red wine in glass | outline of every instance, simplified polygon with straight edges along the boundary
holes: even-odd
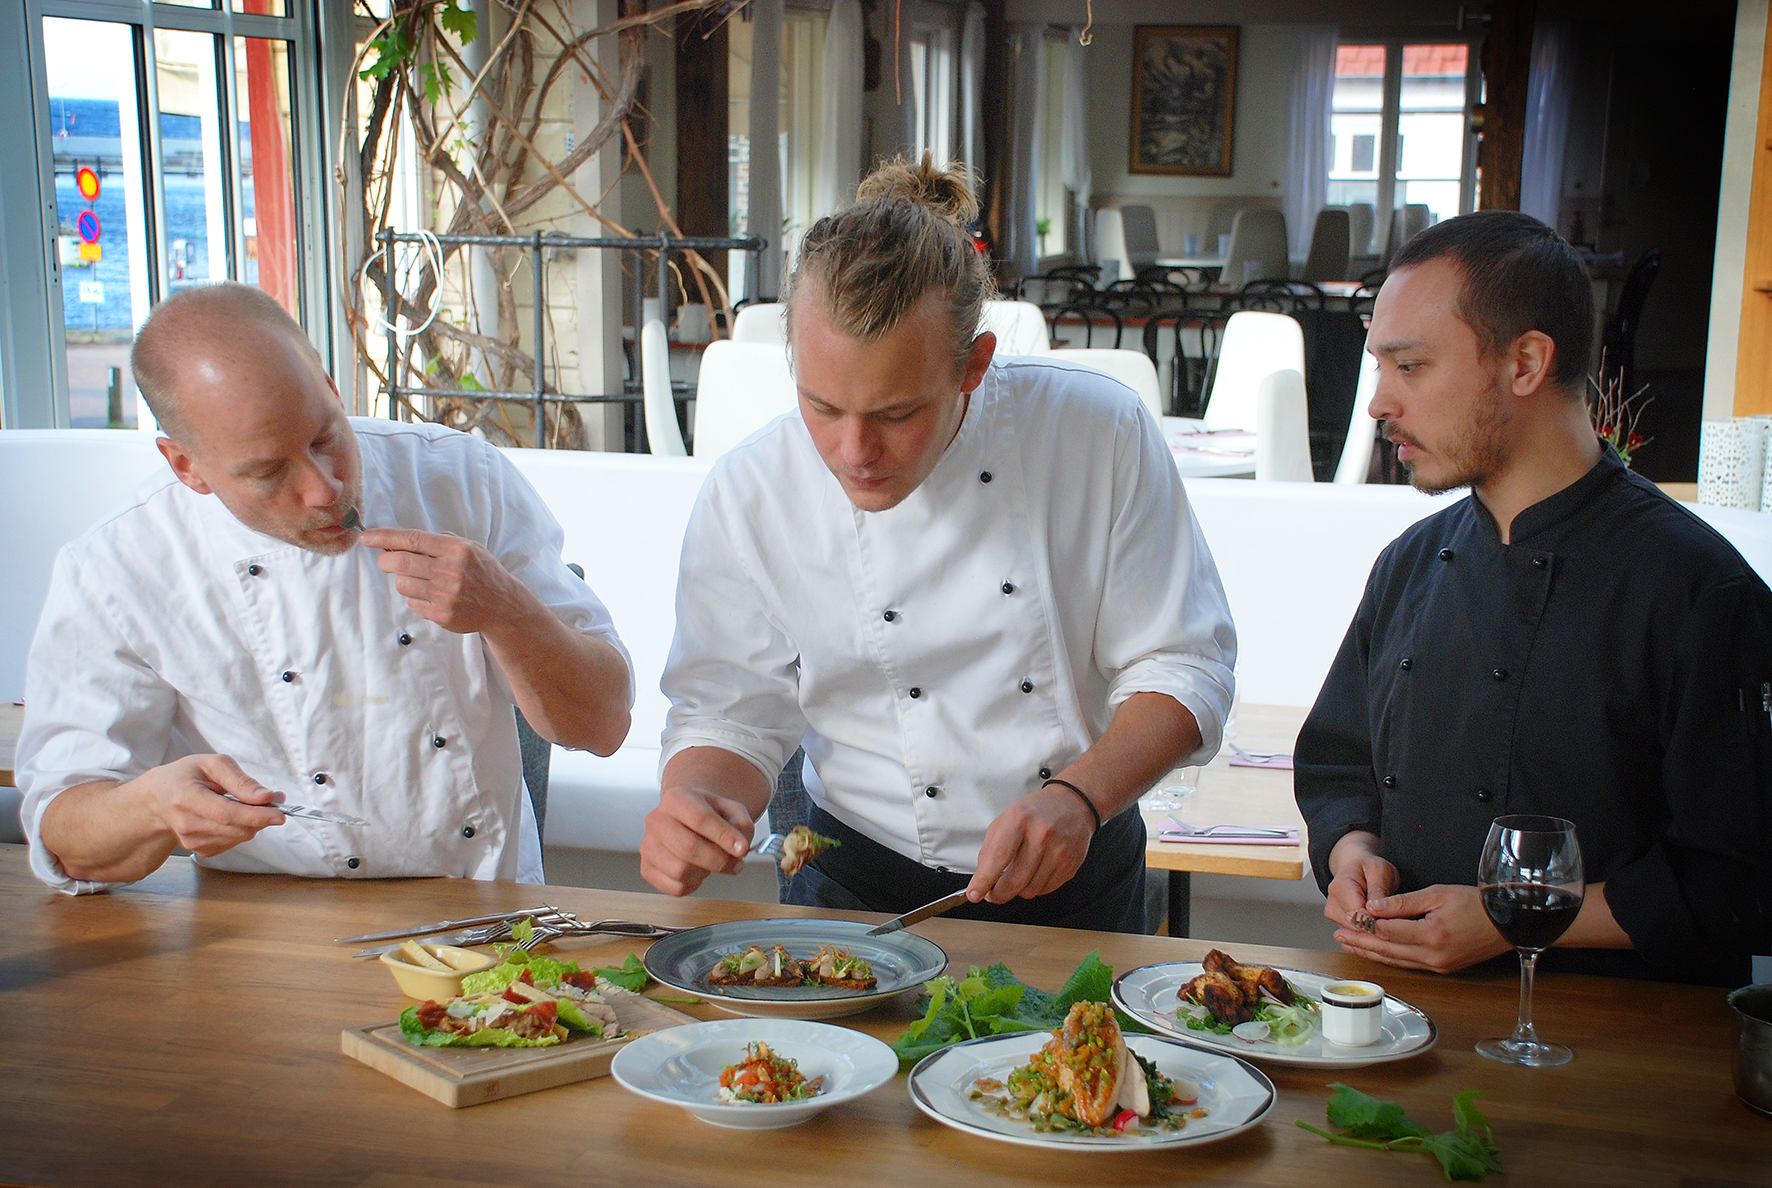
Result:
[[[1574,921],[1581,908],[1583,897],[1561,889],[1528,883],[1504,883],[1482,889],[1481,896],[1485,911],[1503,937],[1518,950],[1542,950],[1555,943]]]
[[[1574,1058],[1568,1047],[1539,1040],[1532,1021],[1533,982],[1538,954],[1561,937],[1578,916],[1585,893],[1583,866],[1574,824],[1562,818],[1530,815],[1501,816],[1492,823],[1479,865],[1477,884],[1483,908],[1502,936],[1519,951],[1521,960],[1521,991],[1519,1021],[1511,1037],[1484,1040],[1476,1045],[1478,1053],[1500,1062],[1537,1067],[1562,1065]]]

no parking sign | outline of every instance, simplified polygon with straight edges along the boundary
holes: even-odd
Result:
[[[94,211],[88,210],[80,213],[76,221],[76,229],[82,241],[89,244],[99,242],[101,229],[99,220]]]

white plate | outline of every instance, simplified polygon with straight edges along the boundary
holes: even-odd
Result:
[[[1297,1047],[1285,1047],[1272,1040],[1249,1042],[1234,1036],[1187,1028],[1174,1014],[1181,1005],[1179,990],[1204,970],[1198,961],[1145,966],[1128,972],[1117,979],[1113,987],[1113,1000],[1123,1011],[1162,1034],[1199,1047],[1228,1052],[1247,1059],[1310,1068],[1350,1068],[1405,1059],[1430,1049],[1437,1040],[1437,1029],[1425,1012],[1388,994],[1383,1004],[1383,1031],[1378,1043],[1350,1048],[1325,1041],[1320,1030]],[[1320,1000],[1323,987],[1348,979],[1281,967],[1279,971],[1297,991]]]
[[[773,1019],[746,1019],[705,1022],[674,1027],[639,1038],[617,1053],[610,1069],[615,1080],[636,1095],[681,1107],[702,1120],[718,1126],[741,1129],[775,1129],[798,1124],[831,1107],[874,1090],[898,1073],[898,1057],[885,1043],[863,1033],[829,1024]],[[749,1042],[765,1041],[777,1055],[796,1061],[803,1076],[826,1077],[822,1093],[805,1101],[773,1104],[722,1103],[718,1101],[720,1071],[744,1059]]]
[[[1000,1116],[969,1096],[981,1076],[1002,1081],[1013,1068],[1025,1064],[1052,1036],[1045,1030],[987,1037],[954,1045],[925,1057],[911,1072],[909,1088],[913,1102],[927,1115],[958,1130],[988,1138],[1027,1146],[1109,1152],[1134,1152],[1207,1143],[1228,1137],[1258,1124],[1275,1102],[1274,1085],[1258,1069],[1232,1056],[1201,1051],[1158,1036],[1126,1035],[1131,1050],[1156,1064],[1165,1076],[1198,1089],[1198,1107],[1208,1110],[1206,1118],[1190,1119],[1180,1131],[1143,1130],[1115,1137],[1037,1132],[1029,1122]]]
[[[733,1014],[756,1017],[823,1019],[858,1013],[921,985],[944,971],[948,958],[938,945],[914,933],[905,930],[881,936],[868,936],[868,923],[822,918],[776,918],[729,921],[686,930],[654,942],[642,959],[650,977],[666,986],[705,998],[713,1006]],[[766,949],[779,944],[801,958],[828,944],[869,962],[878,981],[874,990],[862,991],[823,986],[765,987],[708,984],[707,975],[724,955],[756,946]]]

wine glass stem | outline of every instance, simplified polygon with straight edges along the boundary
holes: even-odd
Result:
[[[1511,1040],[1517,1044],[1535,1044],[1539,1042],[1533,1025],[1532,1008],[1534,979],[1538,951],[1521,951],[1521,985],[1518,1024]]]

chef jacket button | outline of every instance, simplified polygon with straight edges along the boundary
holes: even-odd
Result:
[[[1412,658],[1405,657],[1400,660],[1399,666],[1402,671],[1409,671],[1412,667]]]
[[[327,775],[323,772],[315,772],[312,778],[314,783],[318,785],[324,785],[327,781]]]
[[[412,642],[412,638],[409,633],[402,632],[396,639],[400,646],[409,646]]]
[[[360,864],[360,859],[356,857],[349,857],[346,861],[347,867],[354,870],[358,868]]]
[[[993,477],[992,473],[987,470],[985,471],[981,471],[979,477],[980,481],[987,484],[991,482]]]
[[[447,745],[447,739],[443,736],[439,735],[433,737],[431,741],[434,748],[441,749]]]
[[[1486,803],[1492,800],[1493,795],[1489,790],[1480,788],[1476,792],[1476,799],[1480,802]]]
[[[247,572],[249,576],[258,576],[262,571],[261,567],[255,564],[247,566]]]
[[[1039,778],[1043,780],[1051,779],[1052,774],[1050,767],[1041,767],[1038,774]]]
[[[462,832],[462,836],[467,839],[472,839],[475,835],[476,831],[474,827],[470,825],[463,828]]]
[[[1394,774],[1388,774],[1384,776],[1382,781],[1385,787],[1390,788],[1395,788],[1397,784],[1397,780]]]
[[[1024,680],[1020,686],[1021,691],[1025,694],[1031,693],[1035,687],[1031,681]]]
[[[1006,595],[1010,595],[1014,593],[1015,587],[1011,582],[1005,581],[1001,587],[1002,593]]]
[[[291,670],[286,670],[281,673],[281,680],[285,683],[290,683],[294,681],[297,675],[295,671]]]
[[[1546,559],[1542,557],[1534,557],[1531,563],[1534,568],[1541,570],[1545,569],[1548,563]]]
[[[1445,562],[1449,562],[1453,560],[1455,556],[1454,550],[1448,548],[1442,548],[1438,553],[1439,559]]]
[[[922,695],[922,691],[920,687],[912,687],[909,691],[909,696],[913,699],[919,699]]]
[[[888,610],[884,612],[883,617],[885,621],[892,622],[896,620],[897,616],[897,612],[893,610]]]
[[[1499,682],[1506,682],[1508,675],[1506,670],[1498,667],[1492,671],[1492,675],[1493,679]]]
[[[927,798],[937,798],[940,789],[936,786],[929,786],[925,788],[924,793]]]

